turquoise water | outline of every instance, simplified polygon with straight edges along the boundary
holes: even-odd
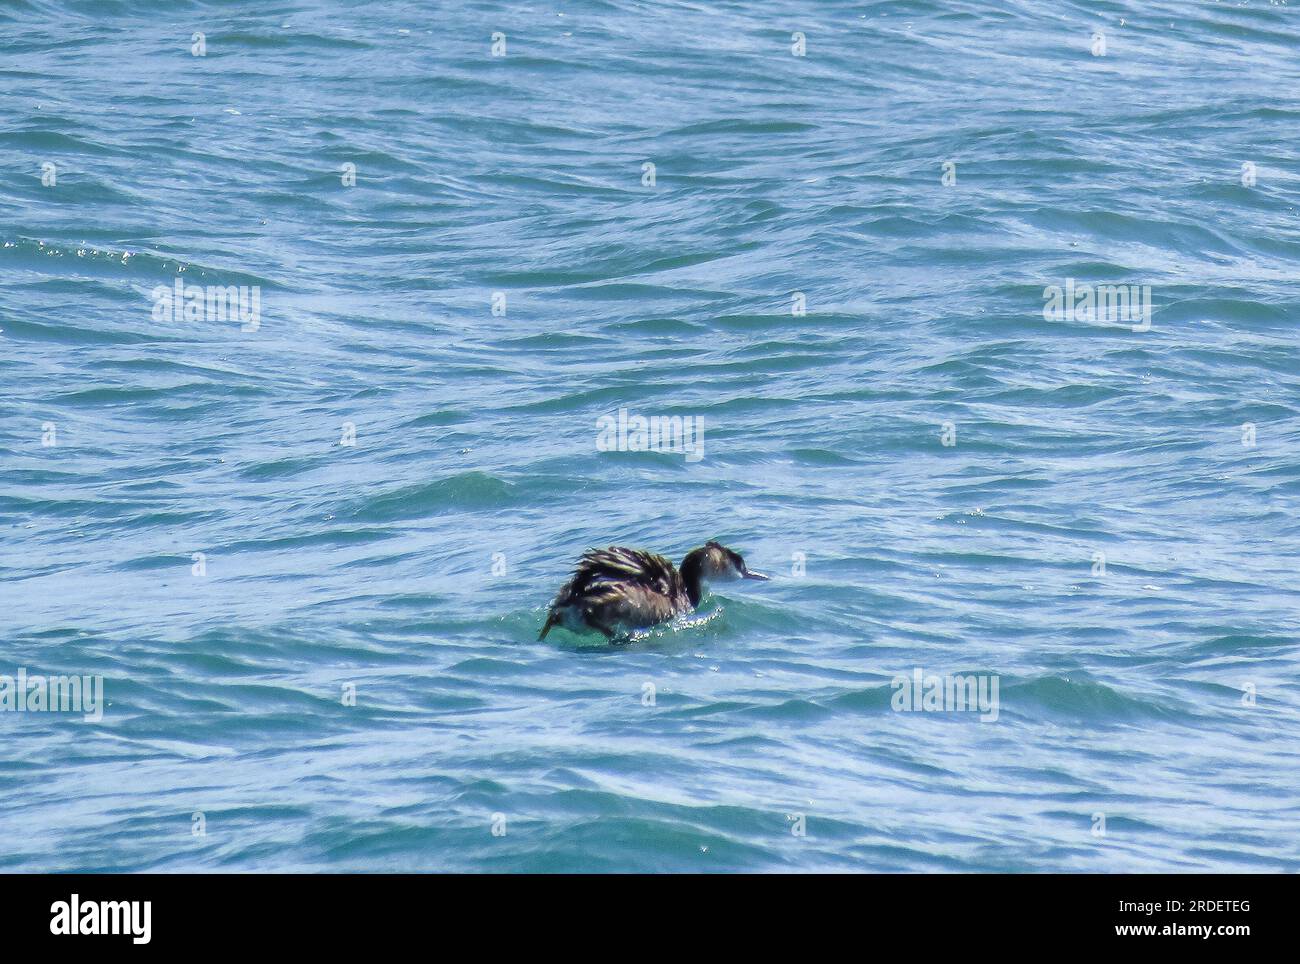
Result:
[[[98,724],[73,713],[0,712],[0,870],[1300,871],[1300,522],[1300,160],[1300,10],[1282,3],[1042,2],[412,4],[9,2],[0,11],[0,673],[101,674],[107,703]],[[717,537],[774,580],[717,586],[696,623],[662,628],[619,648],[559,631],[537,642],[547,603],[584,547],[620,543],[680,555]],[[597,449],[597,420],[618,411],[703,419],[703,455]],[[896,711],[893,678],[914,672],[997,679],[999,713]],[[1044,315],[1045,287],[1150,285],[1151,324]],[[155,289],[183,284],[257,288],[258,318],[154,319]]]

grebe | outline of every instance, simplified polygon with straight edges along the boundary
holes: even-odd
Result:
[[[556,623],[576,633],[593,628],[612,640],[615,635],[651,626],[693,611],[699,605],[705,582],[741,579],[768,580],[768,576],[748,569],[741,555],[712,540],[705,545],[687,552],[679,571],[667,558],[651,552],[615,546],[587,550],[579,561],[569,582],[557,594],[538,639],[543,639]]]

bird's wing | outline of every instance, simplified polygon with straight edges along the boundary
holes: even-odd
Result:
[[[589,620],[607,633],[616,632],[622,628],[650,626],[673,618],[678,613],[673,598],[666,594],[648,589],[642,586],[625,582],[621,583],[610,583],[593,587],[584,598]]]

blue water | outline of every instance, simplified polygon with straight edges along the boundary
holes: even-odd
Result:
[[[0,19],[0,673],[101,674],[108,703],[98,724],[73,713],[0,712],[0,870],[1300,871],[1300,362],[1300,9],[1266,2],[830,2],[434,4],[4,2]],[[667,626],[617,648],[558,630],[537,642],[547,603],[584,547],[619,543],[680,555],[714,537],[774,580],[716,586],[695,624]],[[596,420],[618,411],[703,418],[704,454],[597,450]],[[1068,282],[1151,286],[1151,326],[1044,316],[1044,288]],[[896,711],[893,677],[913,673],[997,678],[1000,713]],[[257,287],[259,321],[153,319],[154,288],[186,284]]]

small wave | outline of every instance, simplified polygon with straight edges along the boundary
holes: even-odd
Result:
[[[409,485],[368,497],[343,510],[346,514],[363,521],[382,522],[425,518],[447,510],[473,511],[510,508],[523,503],[517,486],[485,472],[471,471],[432,482]]]
[[[1000,690],[1003,712],[1015,712],[1023,704],[1035,706],[1055,715],[1101,723],[1115,723],[1145,719],[1186,719],[1187,713],[1183,708],[1156,700],[1152,697],[1131,695],[1094,680],[1056,676],[1045,676],[1036,679],[1002,684]]]

